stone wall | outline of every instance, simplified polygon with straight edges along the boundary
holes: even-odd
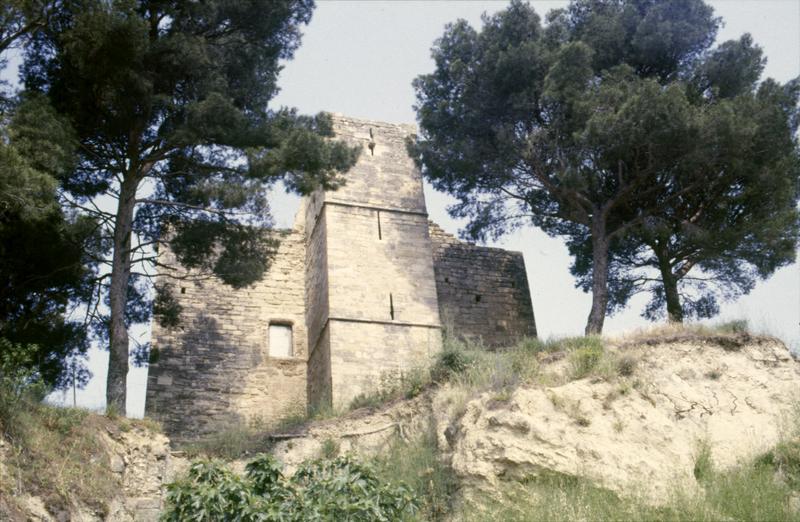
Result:
[[[356,395],[375,391],[384,377],[427,364],[441,348],[442,318],[446,318],[459,334],[482,337],[491,346],[536,333],[522,254],[464,244],[428,222],[421,175],[406,151],[406,142],[414,127],[351,119],[337,114],[333,119],[336,136],[363,149],[358,162],[346,176],[347,184],[336,192],[316,192],[303,200],[292,231],[285,233],[275,259],[263,280],[246,289],[234,290],[214,278],[176,284],[176,296],[183,309],[181,326],[169,330],[153,324],[152,337],[157,360],[149,368],[146,414],[162,419],[168,434],[178,438],[195,437],[225,425],[256,418],[270,422],[311,408],[347,405]],[[294,351],[290,358],[269,355],[269,324],[292,325]],[[165,250],[160,255],[160,262],[178,268],[176,260]]]
[[[215,279],[174,282],[174,294],[182,308],[180,327],[167,329],[153,322],[152,339],[155,361],[150,363],[145,414],[163,421],[167,434],[180,439],[196,437],[223,426],[259,418],[269,423],[306,408],[307,333],[305,326],[305,238],[301,230],[283,234],[273,263],[263,279],[250,287],[236,290]],[[270,357],[268,329],[271,322],[293,326],[293,357]],[[177,267],[177,262],[166,248],[160,254],[160,262]]]
[[[520,337],[537,335],[523,254],[496,248],[483,247],[461,241],[446,233],[435,223],[430,222],[429,227],[432,244],[439,306],[443,323],[457,335],[465,337],[480,338],[489,346],[500,346],[509,344]]]
[[[406,152],[405,141],[411,131],[409,127],[334,116],[334,127],[337,137],[363,148],[357,165],[347,174],[347,184],[337,191],[325,194],[324,205],[315,227],[325,227],[328,295],[327,347],[319,346],[320,356],[312,353],[314,380],[330,378],[330,391],[320,389],[318,396],[328,398],[336,406],[346,405],[357,395],[375,389],[383,376],[426,363],[441,346],[439,313],[421,175]],[[329,363],[329,371],[316,368],[317,361]]]
[[[307,376],[307,395],[309,403],[315,407],[330,403],[330,338],[327,329],[329,310],[327,242],[327,229],[322,194],[318,192],[313,194],[305,207],[306,239],[306,322],[308,330],[308,338],[309,354]]]

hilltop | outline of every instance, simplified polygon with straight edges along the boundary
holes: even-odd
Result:
[[[313,418],[287,420],[278,432],[265,433],[256,426],[235,428],[181,448],[169,448],[168,439],[145,424],[73,412],[45,419],[50,447],[62,436],[61,451],[49,455],[7,436],[0,450],[0,513],[12,520],[57,520],[69,515],[72,520],[154,520],[164,504],[164,484],[183,474],[192,456],[226,456],[230,468],[239,473],[256,452],[266,450],[283,463],[287,477],[305,461],[351,454],[374,465],[382,481],[407,484],[421,501],[420,519],[472,519],[476,520],[550,518],[568,520],[621,518],[686,520],[701,519],[798,518],[800,471],[797,407],[800,367],[780,340],[734,330],[662,329],[615,338],[579,338],[548,342],[528,340],[509,348],[490,351],[473,344],[449,341],[433,370],[385,378],[383,389],[359,397],[348,412],[318,412]],[[68,459],[72,451],[89,451],[78,463]],[[94,437],[86,448],[77,443],[77,435]],[[52,471],[60,467],[73,475],[68,480]],[[40,477],[22,476],[26,470],[39,470]],[[37,459],[52,458],[47,471]]]

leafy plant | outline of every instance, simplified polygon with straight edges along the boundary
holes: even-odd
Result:
[[[446,380],[453,375],[463,373],[473,361],[460,347],[450,344],[440,353],[434,365],[431,370],[431,376],[433,381],[438,382]]]
[[[588,342],[583,346],[574,350],[570,354],[570,360],[572,371],[572,375],[574,379],[579,379],[587,376],[597,367],[603,356],[604,352],[602,343],[599,339],[595,339],[596,342]]]
[[[320,520],[385,521],[401,519],[416,512],[418,505],[410,489],[403,485],[395,485],[380,481],[374,467],[346,456],[330,460],[317,460],[303,464],[290,480],[284,477],[279,466],[271,456],[262,454],[247,465],[245,477],[239,477],[218,461],[203,460],[193,463],[186,477],[168,486],[167,507],[161,521],[204,521],[233,520],[245,522],[256,521],[297,521]]]
[[[636,368],[638,362],[636,358],[630,355],[626,355],[621,357],[617,361],[617,371],[620,376],[627,377],[632,376]]]
[[[390,446],[389,450],[377,459],[377,467],[382,478],[387,481],[401,481],[412,489],[419,503],[418,520],[437,520],[446,519],[450,513],[452,501],[458,488],[458,483],[453,471],[440,456],[436,432],[430,429],[419,437],[404,441],[399,440]]]
[[[633,295],[647,291],[653,297],[644,314],[651,319],[667,312],[672,320],[716,315],[719,300],[748,293],[757,280],[794,261],[798,233],[797,132],[800,82],[759,81],[764,65],[762,52],[749,35],[712,47],[722,21],[703,0],[573,0],[564,8],[551,11],[544,20],[528,2],[514,0],[504,9],[483,18],[479,29],[462,19],[447,25],[432,49],[436,69],[415,79],[419,133],[410,150],[433,186],[454,196],[456,201],[448,210],[452,217],[468,220],[462,235],[481,242],[532,224],[552,236],[564,236],[574,261],[571,270],[580,288],[593,295],[585,332],[601,333],[606,315],[624,306]]]

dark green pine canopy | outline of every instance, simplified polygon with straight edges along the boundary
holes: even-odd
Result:
[[[142,278],[156,262],[153,250],[167,240],[184,266],[206,270],[235,287],[246,286],[262,276],[274,254],[276,245],[261,229],[271,224],[266,192],[271,183],[282,179],[290,190],[305,194],[317,187],[335,188],[341,181],[339,174],[354,164],[357,151],[328,139],[332,134],[330,120],[324,116],[302,116],[289,109],[271,110],[268,105],[278,91],[277,82],[282,60],[290,59],[300,42],[300,27],[309,22],[314,5],[311,0],[214,0],[204,1],[122,0],[65,0],[27,48],[23,70],[26,89],[45,94],[55,110],[72,124],[77,138],[77,166],[60,179],[69,203],[103,222],[111,277],[102,280],[110,314],[102,320],[111,344],[108,402],[124,409],[128,355],[128,322],[144,319],[149,308],[144,301]],[[111,212],[92,203],[100,196],[115,200]]]
[[[481,31],[460,20],[449,25],[433,49],[435,71],[415,79],[420,137],[409,147],[434,187],[449,192],[461,200],[449,209],[452,216],[470,219],[464,234],[478,240],[500,235],[515,227],[532,224],[552,235],[564,236],[575,259],[572,269],[580,287],[593,293],[586,333],[600,333],[606,313],[624,305],[634,292],[652,292],[653,301],[645,313],[654,318],[666,307],[672,319],[716,314],[718,296],[729,297],[749,291],[754,282],[793,260],[797,241],[798,151],[795,136],[798,120],[798,80],[782,85],[770,79],[759,81],[765,59],[749,35],[712,47],[721,21],[702,0],[575,0],[565,9],[550,11],[544,24],[531,6],[518,0],[496,15],[484,17]]]

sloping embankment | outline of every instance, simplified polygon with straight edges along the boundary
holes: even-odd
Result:
[[[338,453],[353,452],[366,458],[381,454],[395,441],[435,431],[440,455],[460,479],[462,493],[502,490],[504,484],[551,474],[581,477],[620,493],[637,493],[657,504],[675,483],[694,484],[695,463],[703,448],[709,448],[715,465],[723,469],[767,451],[797,427],[797,395],[800,388],[800,367],[780,340],[744,334],[713,336],[684,333],[679,335],[608,340],[600,353],[586,348],[493,354],[481,363],[486,373],[479,378],[456,375],[410,400],[397,400],[379,407],[361,409],[334,419],[317,421],[277,439],[271,452],[291,470],[302,461],[323,456],[333,447]],[[51,481],[53,491],[28,487],[20,476],[18,447],[5,440],[0,445],[0,520],[156,520],[163,506],[165,487],[188,463],[171,452],[167,438],[138,424],[96,420],[92,428],[93,443],[88,447],[86,473],[103,470],[104,497],[92,499],[90,488],[78,495],[62,490],[67,482]],[[65,440],[64,453],[75,443]],[[82,484],[74,475],[71,484]]]

